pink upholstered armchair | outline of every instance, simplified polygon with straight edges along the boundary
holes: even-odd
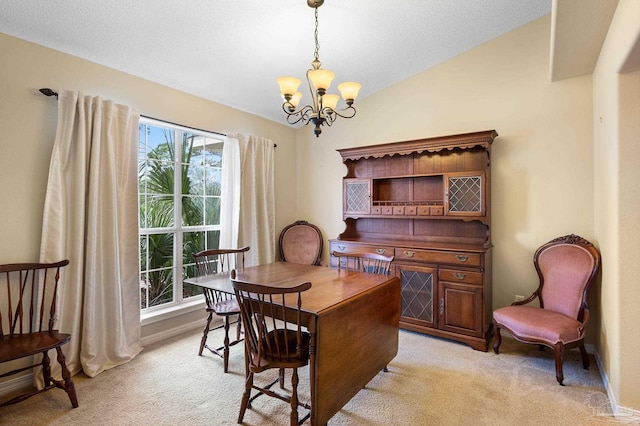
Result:
[[[534,264],[538,274],[540,283],[538,288],[530,297],[494,311],[493,322],[495,337],[493,348],[498,355],[501,342],[501,328],[505,329],[520,342],[547,346],[555,351],[556,380],[562,385],[564,379],[562,367],[565,349],[579,347],[583,365],[586,370],[589,366],[589,359],[584,345],[585,327],[589,317],[587,302],[588,291],[600,267],[600,255],[597,249],[587,240],[572,234],[552,240],[538,249],[534,256]],[[525,305],[539,298],[539,307]]]

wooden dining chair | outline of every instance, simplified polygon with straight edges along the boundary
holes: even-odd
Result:
[[[587,303],[588,291],[600,267],[600,255],[597,249],[587,240],[572,234],[552,240],[539,248],[534,255],[534,265],[539,278],[539,286],[529,298],[514,303],[510,306],[497,309],[493,313],[493,324],[495,336],[493,347],[497,355],[501,344],[501,328],[506,330],[519,342],[539,345],[542,350],[545,346],[554,350],[555,358],[556,377],[559,384],[563,386],[563,361],[565,350],[578,347],[580,351],[584,369],[589,368],[589,359],[584,344],[589,311]],[[529,306],[537,298],[540,306]]]
[[[73,408],[79,407],[74,383],[66,364],[66,358],[61,348],[71,340],[70,334],[60,333],[56,326],[56,318],[57,294],[61,285],[60,278],[61,269],[70,263],[67,259],[56,263],[24,263],[0,265],[0,365],[28,357],[30,365],[17,367],[15,363],[8,366],[13,370],[3,372],[0,377],[6,377],[41,366],[44,388],[27,391],[0,404],[0,407],[22,401],[37,394],[55,388],[60,388],[66,392]],[[51,375],[50,360],[48,352],[55,349],[57,354],[56,358],[61,368],[62,380],[54,379]],[[33,363],[38,356],[42,359],[38,362]]]
[[[223,360],[224,373],[228,372],[229,356],[230,347],[242,341],[242,324],[239,305],[234,295],[207,288],[203,288],[208,316],[201,340],[198,355],[201,355],[206,347],[211,353],[220,356]],[[202,276],[228,272],[234,269],[244,269],[245,253],[251,248],[247,246],[239,249],[211,249],[202,251],[193,255],[196,265],[197,276]],[[208,332],[224,327],[224,340],[222,346],[214,347],[207,345]],[[232,323],[236,323],[236,337],[232,342],[228,334]],[[214,314],[222,318],[222,324],[211,327]],[[235,321],[230,320],[233,316]]]
[[[335,251],[331,254],[338,259],[338,269],[341,270],[366,272],[385,275],[391,274],[391,264],[394,258],[393,256],[386,256],[375,253],[365,252],[343,252]]]
[[[310,404],[300,402],[298,398],[298,368],[309,364],[310,333],[302,331],[301,306],[303,292],[312,287],[309,281],[290,288],[272,287],[255,283],[236,281],[235,271],[232,271],[232,282],[236,297],[239,303],[244,324],[245,334],[245,361],[246,381],[237,423],[242,423],[246,409],[251,407],[251,403],[260,395],[267,395],[289,403],[291,408],[290,425],[299,425],[308,419],[312,413]],[[270,369],[279,369],[278,378],[266,386],[257,386],[254,382],[254,375]],[[280,382],[280,388],[284,389],[284,369],[292,369],[291,394],[286,394],[272,390],[273,385]],[[299,406],[310,411],[299,421],[298,410]],[[290,306],[295,303],[293,308],[285,308],[285,299],[289,300]],[[258,391],[252,398],[251,394],[252,390]]]

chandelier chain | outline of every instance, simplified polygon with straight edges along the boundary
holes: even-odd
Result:
[[[314,33],[315,43],[315,48],[314,59],[319,62],[319,52],[318,31],[318,9],[316,6],[315,11],[315,29]]]

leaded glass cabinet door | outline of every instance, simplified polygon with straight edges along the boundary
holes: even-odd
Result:
[[[419,266],[397,265],[397,269],[398,275],[401,281],[401,321],[421,326],[434,327],[438,324],[434,308],[434,301],[437,300],[435,293],[437,287],[436,282],[436,269],[432,268]]]
[[[445,214],[451,216],[485,216],[485,180],[484,173],[479,172],[477,173],[452,173],[446,174],[445,203],[446,210]]]
[[[344,179],[344,216],[368,214],[370,213],[371,199],[371,181],[368,179]]]

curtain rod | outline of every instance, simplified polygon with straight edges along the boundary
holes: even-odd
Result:
[[[194,130],[204,132],[212,133],[223,136],[227,136],[226,134],[218,132],[207,130],[186,126],[176,123],[165,120],[160,119],[144,115],[139,115],[144,118],[155,120],[161,122]],[[58,97],[58,93],[53,90],[49,88],[43,88],[38,91],[47,97],[53,96]],[[277,147],[277,144],[274,144],[274,148]]]

